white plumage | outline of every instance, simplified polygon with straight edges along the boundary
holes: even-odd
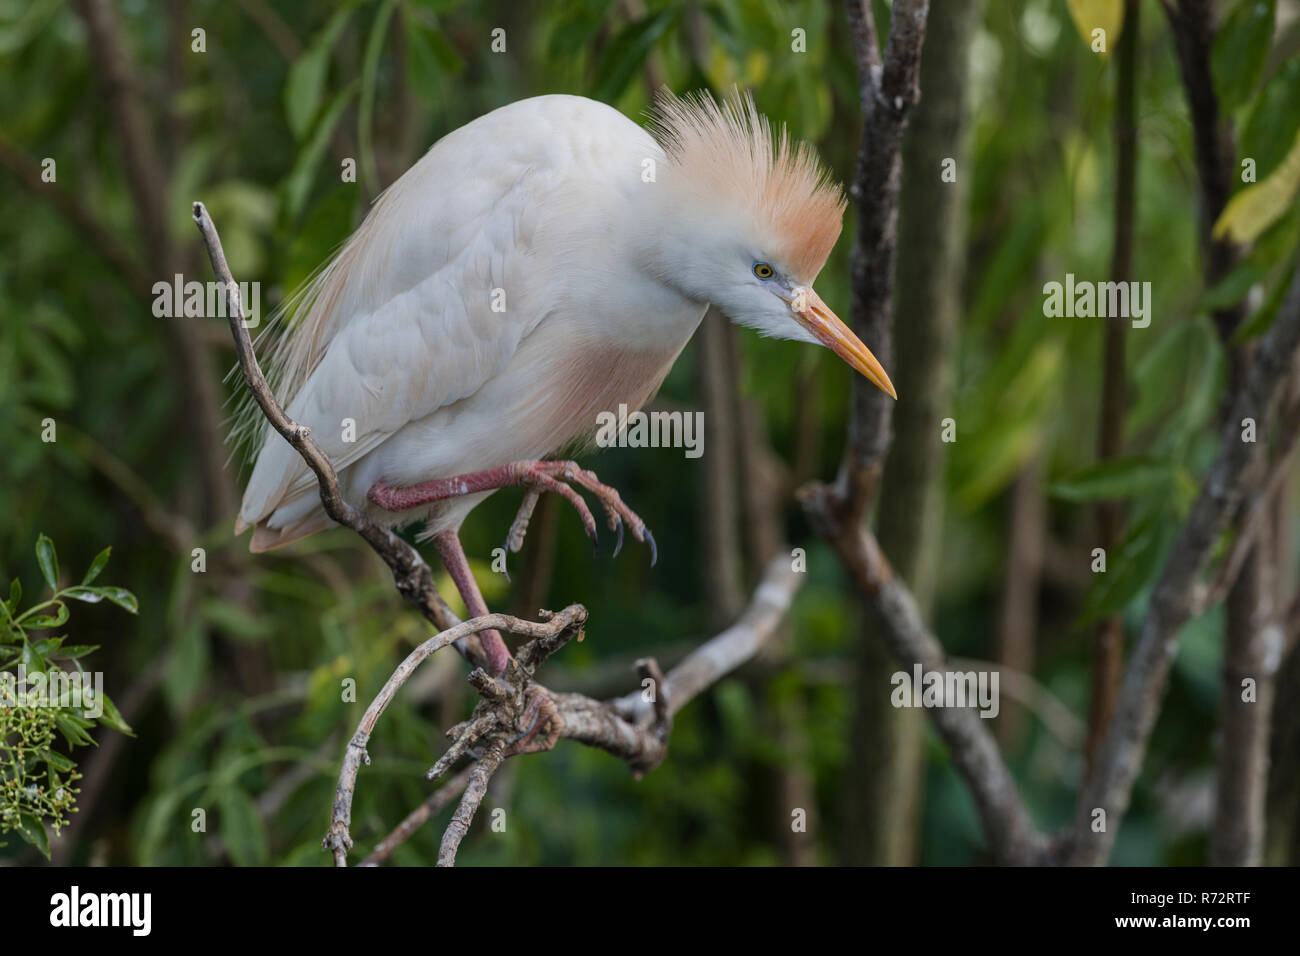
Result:
[[[456,534],[467,513],[494,489],[521,484],[566,495],[594,538],[597,527],[586,503],[567,483],[577,484],[600,500],[612,528],[653,544],[642,521],[591,473],[561,462],[541,463],[596,429],[601,412],[639,407],[655,392],[711,302],[737,322],[769,335],[824,344],[892,395],[894,390],[880,364],[810,288],[839,234],[845,200],[808,147],[774,134],[748,97],[684,99],[662,96],[651,134],[609,107],[577,96],[544,96],[503,107],[446,136],[388,190],[332,262],[291,301],[270,364],[272,382],[290,417],[307,426],[337,470],[343,495],[386,525],[422,520],[473,616],[488,613]],[[267,432],[248,483],[236,530],[253,526],[252,551],[275,548],[328,526],[310,471],[278,433]],[[499,633],[479,634],[490,670],[501,673],[509,654]],[[259,434],[251,405],[236,433]]]
[[[810,288],[838,235],[845,201],[808,146],[774,135],[748,97],[679,99],[667,93],[660,101],[651,134],[608,106],[576,96],[544,96],[503,107],[447,135],[381,196],[356,234],[285,310],[288,323],[270,361],[272,382],[292,418],[308,427],[337,470],[343,495],[387,525],[421,520],[444,554],[471,609],[483,607],[455,534],[469,511],[495,488],[518,483],[564,491],[537,475],[537,460],[557,453],[595,429],[600,412],[639,407],[655,392],[710,304],[764,334],[824,344],[893,395],[883,368]],[[280,435],[267,432],[242,502],[237,531],[253,526],[252,551],[271,549],[328,526],[310,471]],[[588,472],[586,488],[615,510],[625,507]],[[256,432],[257,419],[247,417],[240,428]],[[583,482],[571,468],[561,480]],[[625,512],[639,538],[640,520]]]
[[[306,426],[337,468],[345,495],[362,505],[368,488],[381,478],[398,486],[544,456],[575,438],[572,426],[595,428],[597,410],[641,404],[657,386],[701,319],[706,304],[688,299],[629,262],[628,234],[641,222],[652,185],[641,180],[645,159],[661,167],[665,156],[653,137],[612,108],[584,98],[558,95],[525,100],[497,110],[445,136],[380,198],[365,222],[299,301],[298,321],[277,349],[279,392],[291,395],[287,413]],[[290,445],[269,432],[248,484],[240,514],[240,526],[261,525],[253,550],[278,545],[326,526],[312,476]],[[457,525],[484,494],[437,504],[429,533]],[[632,376],[609,367],[616,358],[637,365]],[[391,524],[423,516],[423,512],[382,516]]]

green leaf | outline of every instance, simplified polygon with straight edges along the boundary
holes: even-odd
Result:
[[[1165,516],[1155,512],[1135,523],[1120,546],[1107,554],[1107,571],[1094,575],[1094,582],[1085,599],[1080,618],[1080,626],[1088,626],[1118,613],[1146,587],[1153,582],[1163,566],[1163,558],[1175,531],[1174,524]]]
[[[1222,346],[1207,317],[1198,316],[1189,320],[1170,324],[1136,362],[1132,374],[1136,394],[1131,399],[1125,425],[1127,434],[1136,434],[1158,422],[1162,423],[1160,435],[1178,445],[1177,436],[1168,435],[1168,415],[1190,402],[1189,393],[1195,395],[1201,387],[1216,389],[1215,370],[1222,357]]]
[[[50,658],[54,651],[59,649],[65,636],[55,636],[36,641],[33,645],[34,652],[44,658]]]
[[[96,579],[108,562],[111,552],[111,546],[105,548],[95,556],[84,577],[81,585],[89,585]]]
[[[1258,175],[1266,174],[1282,162],[1300,128],[1300,110],[1295,107],[1300,101],[1300,57],[1292,57],[1285,62],[1267,82],[1255,100],[1241,133],[1240,158],[1254,160]]]
[[[348,4],[336,11],[313,39],[306,50],[291,67],[284,87],[284,104],[289,127],[296,140],[301,140],[310,127],[311,122],[317,114],[323,95],[330,56],[337,41],[352,12],[353,4]]]
[[[372,120],[380,61],[389,21],[397,5],[397,0],[384,0],[374,18],[363,55],[361,74],[361,90],[358,108],[358,131],[359,165],[365,181],[372,190],[376,189],[378,176],[375,164],[372,142]]]
[[[1091,47],[1093,40],[1092,34],[1095,29],[1105,30],[1106,49],[1107,53],[1115,49],[1122,31],[1124,9],[1122,0],[1067,0],[1067,7],[1081,39]]]
[[[91,600],[83,593],[88,591],[121,607],[133,614],[138,614],[139,608],[137,599],[128,589],[112,586],[98,586],[90,588],[77,588],[69,589],[67,593],[77,591],[78,595],[74,595],[78,600],[87,601]]]
[[[1228,238],[1238,243],[1250,243],[1290,210],[1292,202],[1300,190],[1300,134],[1298,134],[1287,156],[1265,179],[1247,186],[1235,194],[1226,205],[1213,227],[1212,236],[1216,239]]]
[[[220,823],[220,833],[234,863],[240,866],[254,866],[265,865],[268,861],[268,845],[264,824],[253,800],[243,790],[236,787],[227,787],[220,791],[217,801]]]
[[[442,33],[422,22],[419,17],[412,15],[409,4],[404,7],[404,19],[408,81],[415,94],[430,107],[442,108],[446,75],[459,73],[464,67],[464,62]]]
[[[89,745],[95,745],[94,739],[87,731],[94,724],[77,714],[67,710],[61,710],[55,716],[55,725],[67,742],[70,747]]]
[[[1276,19],[1276,0],[1241,0],[1216,34],[1211,59],[1212,72],[1222,109],[1229,113],[1248,99],[1266,62]]]
[[[207,674],[209,661],[209,648],[202,621],[192,615],[183,627],[168,659],[164,691],[174,711],[180,713],[191,708]]]
[[[637,71],[643,64],[658,40],[665,33],[676,18],[677,11],[671,7],[653,16],[648,16],[628,24],[619,31],[605,49],[597,66],[593,98],[607,103],[617,100],[622,94]]]
[[[43,822],[38,816],[23,812],[18,815],[19,822],[15,829],[25,841],[34,846],[49,860],[50,855],[49,838]]]
[[[251,614],[245,609],[227,601],[214,599],[203,602],[200,609],[201,618],[215,625],[229,636],[242,641],[253,642],[268,638],[273,632],[273,628],[265,618]]]
[[[284,186],[286,213],[289,219],[296,219],[303,208],[329,140],[343,110],[358,88],[358,81],[354,81],[335,96],[316,123],[311,135],[300,151]]]
[[[22,667],[29,673],[45,673],[47,669],[44,660],[39,656],[31,642],[24,638],[20,658]]]
[[[9,597],[8,601],[6,602],[7,606],[11,612],[16,612],[22,597],[22,589],[20,580],[16,578],[11,581]]]
[[[136,736],[129,724],[125,721],[117,707],[107,694],[102,694],[103,713],[98,719],[101,724],[108,726],[132,737]]]
[[[42,533],[38,538],[36,545],[37,560],[44,579],[51,590],[57,590],[58,566],[57,557],[53,543],[49,538]]]
[[[75,762],[63,755],[53,751],[47,751],[44,755],[45,762],[48,766],[57,771],[65,773],[72,771],[76,766]]]
[[[43,629],[60,626],[68,620],[69,614],[67,606],[60,601],[54,603],[55,613],[51,615],[47,614],[37,615],[23,619],[22,626],[27,629]]]
[[[1289,265],[1282,269],[1272,289],[1261,306],[1243,321],[1231,340],[1236,344],[1255,338],[1267,332],[1276,317],[1287,290],[1295,279],[1293,266]]]
[[[8,8],[8,14],[0,24],[0,56],[12,57],[28,45],[31,41],[47,32],[51,17],[56,15],[61,5],[61,0],[32,0],[32,2]],[[15,11],[22,12],[15,15]]]
[[[57,653],[52,654],[52,660],[75,660],[85,656],[99,649],[101,645],[66,645],[58,647]]]
[[[1213,287],[1207,291],[1200,307],[1207,311],[1212,311],[1230,306],[1242,300],[1256,283],[1262,280],[1268,271],[1265,265],[1248,259],[1239,263]]]
[[[404,10],[407,78],[410,87],[421,100],[431,107],[437,106],[442,83],[441,69],[430,38],[431,31]]]
[[[1127,498],[1166,486],[1176,475],[1176,467],[1171,463],[1142,458],[1128,458],[1111,460],[1094,465],[1070,477],[1053,483],[1048,490],[1051,495],[1070,501],[1078,502]]]

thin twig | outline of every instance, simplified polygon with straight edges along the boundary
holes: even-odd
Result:
[[[580,637],[587,612],[576,604],[537,623],[494,613],[461,623],[437,594],[430,570],[416,550],[343,499],[334,469],[306,428],[289,418],[274,396],[258,364],[244,321],[239,289],[228,267],[217,231],[202,203],[193,203],[193,216],[224,294],[224,302],[243,378],[271,426],[296,449],[317,478],[323,507],[333,520],[359,533],[390,568],[399,591],[440,629],[404,660],[369,707],[345,752],[326,845],[341,867],[353,842],[348,832],[352,797],[360,766],[369,759],[365,747],[379,715],[422,660],[451,643],[476,665],[484,662],[475,634],[490,627],[530,638],[500,680],[482,680],[482,670],[473,673],[483,697],[472,720],[451,730],[456,759],[468,751],[468,744],[483,738],[485,751],[468,773],[466,792],[444,837],[439,863],[451,863],[497,766],[509,755],[548,749],[562,736],[602,749],[626,761],[639,776],[665,759],[670,715],[714,682],[760,652],[775,633],[802,579],[784,555],[771,562],[748,608],[737,623],[692,653],[662,680],[654,705],[641,708],[639,694],[603,703],[578,694],[554,694],[531,679],[536,667],[574,636]],[[433,813],[418,807],[397,830],[406,833],[419,823],[405,824]],[[520,736],[509,738],[522,716],[528,718]],[[445,758],[435,769],[449,769],[453,760]]]
[[[473,767],[468,767],[448,780],[428,797],[380,842],[362,862],[360,866],[377,866],[387,861],[394,851],[432,817],[441,811],[463,792],[470,778]]]
[[[224,288],[227,316],[234,339],[240,367],[247,385],[272,427],[293,446],[316,476],[324,509],[333,520],[352,529],[362,537],[390,568],[399,592],[441,631],[454,627],[459,622],[436,590],[430,568],[415,549],[393,533],[380,527],[366,514],[348,503],[341,494],[334,468],[310,434],[310,429],[290,419],[274,396],[257,361],[244,320],[238,285],[232,276],[215,226],[201,201],[193,203],[193,217],[205,244],[214,272]],[[476,664],[484,663],[480,649],[477,656],[469,654]]]
[[[547,624],[536,624],[501,614],[491,614],[469,620],[433,636],[411,651],[394,672],[368,707],[346,749],[335,798],[330,829],[323,843],[333,853],[336,865],[346,866],[346,856],[353,843],[348,830],[351,817],[351,806],[357,775],[362,764],[370,762],[366,747],[378,719],[396,694],[420,664],[431,654],[472,634],[491,629],[537,638],[550,636],[554,632],[577,625],[586,619],[586,611],[579,605],[574,605],[553,616]]]
[[[1222,428],[1218,455],[1176,540],[1150,600],[1147,616],[1122,684],[1116,710],[1098,758],[1097,765],[1079,799],[1069,859],[1073,863],[1100,864],[1108,858],[1158,714],[1181,629],[1196,611],[1197,579],[1209,562],[1214,546],[1244,497],[1243,477],[1255,446],[1241,440],[1240,421],[1250,417],[1265,429],[1281,383],[1300,346],[1300,273],[1297,269],[1272,328],[1261,341]],[[1105,813],[1106,827],[1099,831],[1092,826],[1099,810]]]
[[[504,744],[498,740],[493,742],[480,760],[470,769],[467,783],[460,802],[442,838],[437,863],[438,867],[454,867],[456,855],[460,845],[468,831],[473,818],[487,791],[489,781],[504,759]]]

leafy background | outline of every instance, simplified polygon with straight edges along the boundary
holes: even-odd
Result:
[[[232,513],[212,514],[189,418],[193,398],[149,299],[57,210],[52,191],[76,198],[150,282],[170,278],[151,257],[82,16],[65,0],[0,0],[0,281],[0,571],[35,593],[42,582],[32,543],[45,533],[75,569],[112,544],[114,580],[139,597],[136,618],[102,603],[78,608],[69,643],[101,646],[93,661],[138,736],[97,729],[98,746],[75,750],[85,775],[80,813],[51,849],[55,862],[326,865],[321,846],[341,750],[364,705],[340,701],[340,680],[353,677],[364,702],[427,630],[348,533],[328,532],[286,552],[249,558],[230,532]],[[1047,569],[1039,585],[1034,677],[1067,714],[1051,728],[1036,712],[998,729],[1036,820],[1050,826],[1069,819],[1082,765],[1076,730],[1087,703],[1089,622],[1120,611],[1131,631],[1211,454],[1227,366],[1207,310],[1250,292],[1249,337],[1265,330],[1296,257],[1300,62],[1295,2],[1229,2],[1214,59],[1216,86],[1264,188],[1239,202],[1229,224],[1254,250],[1219,287],[1205,288],[1197,245],[1197,188],[1188,116],[1168,27],[1155,9],[1141,23],[1136,277],[1154,287],[1154,321],[1130,336],[1126,445],[1143,453],[1100,470],[1092,464],[1103,323],[1042,316],[1042,283],[1065,274],[1104,279],[1111,245],[1114,87],[1109,59],[1091,52],[1064,0],[989,2],[973,44],[969,232],[954,411],[960,438],[947,449],[937,630],[955,657],[996,659],[1013,485],[1031,467],[1041,475]],[[237,279],[261,281],[265,307],[296,287],[357,225],[374,195],[441,135],[502,104],[548,91],[591,95],[641,119],[654,87],[752,87],[764,112],[812,142],[841,181],[850,178],[857,142],[856,79],[840,8],[821,0],[573,1],[357,0],[346,4],[122,0],[114,9],[159,151],[165,237],[187,277],[208,279],[188,210],[194,198],[209,204]],[[767,864],[837,861],[852,694],[842,666],[864,626],[859,606],[833,555],[810,535],[789,495],[783,512],[790,541],[808,549],[808,571],[778,658],[749,665],[679,715],[667,763],[638,782],[613,758],[564,742],[551,755],[510,762],[487,802],[509,810],[505,834],[477,824],[460,857],[467,864]],[[711,633],[700,463],[675,453],[609,449],[587,460],[656,530],[662,560],[652,572],[642,551],[594,559],[577,522],[562,508],[517,558],[512,585],[479,567],[494,606],[587,604],[593,620],[586,640],[555,659],[548,684],[611,694],[633,686],[632,660],[651,652],[667,662]],[[1222,609],[1188,625],[1151,752],[1114,855],[1124,865],[1203,862],[1219,693]],[[756,405],[787,476],[832,475],[844,436],[848,371],[811,348],[741,335],[741,394]],[[359,849],[375,842],[427,794],[423,778],[448,728],[473,706],[458,660],[433,663],[418,693],[403,693],[380,722],[357,793],[353,830]],[[974,806],[933,736],[927,746],[919,863],[956,865],[983,859]],[[1126,499],[1130,534],[1106,577],[1087,573],[1093,500]],[[518,496],[502,492],[476,511],[463,533],[468,553],[484,560],[508,527]],[[234,361],[223,320],[206,318],[193,329],[214,383]],[[690,349],[664,385],[659,403],[689,409],[700,402]],[[847,316],[847,239],[841,240],[818,286],[832,308]],[[18,188],[14,155],[57,160],[57,184]],[[442,827],[431,823],[396,853],[401,864],[431,864]],[[807,838],[789,834],[791,777],[804,782],[813,824]],[[1291,508],[1284,537],[1289,578],[1295,580],[1296,516]],[[40,860],[25,842],[11,841],[0,861]],[[339,181],[344,157],[358,159],[357,182]],[[790,52],[791,29],[806,30],[807,53]],[[491,30],[506,29],[507,52],[490,52]],[[39,440],[44,418],[57,421],[57,442]],[[206,572],[193,572],[192,546],[206,549]],[[206,52],[190,51],[193,28],[205,30]],[[195,808],[206,811],[207,832],[192,830]]]

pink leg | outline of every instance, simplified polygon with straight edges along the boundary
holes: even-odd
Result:
[[[594,473],[582,469],[573,461],[520,461],[489,470],[434,480],[403,488],[389,486],[381,481],[370,488],[367,496],[370,501],[387,511],[399,511],[421,505],[485,491],[517,486],[560,494],[577,510],[589,537],[598,545],[596,521],[582,497],[567,482],[572,482],[591,492],[601,503],[606,513],[610,530],[617,533],[619,545],[614,549],[616,555],[621,545],[624,522],[631,530],[634,538],[650,545],[652,565],[657,557],[654,539],[642,520],[624,504],[616,490],[601,483]],[[512,551],[517,549],[516,528],[511,528]],[[525,498],[525,507],[530,508],[531,498]]]
[[[479,617],[490,613],[470,569],[466,556],[455,531],[448,531],[434,536],[433,541],[466,606],[469,618]],[[499,632],[493,629],[480,632],[480,640],[488,657],[489,669],[494,676],[504,672],[510,656],[509,652]]]

